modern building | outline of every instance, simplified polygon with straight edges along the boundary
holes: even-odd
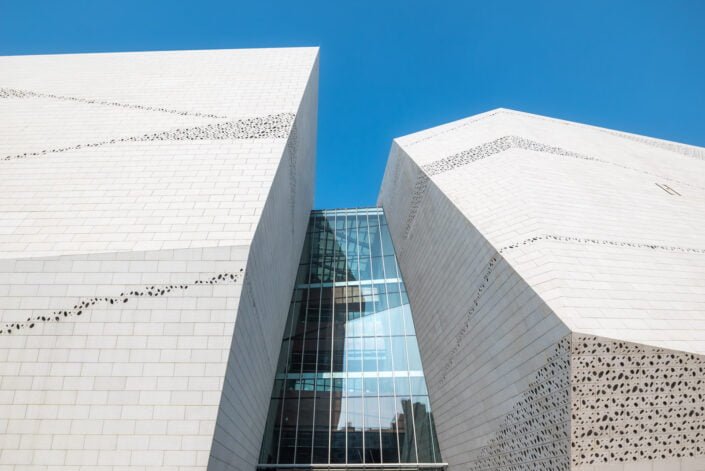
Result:
[[[377,207],[312,211],[315,156],[318,62],[316,48],[0,57],[0,470],[75,471],[354,469],[387,470],[579,470],[584,471],[705,470],[705,149],[501,109],[393,140]]]
[[[258,459],[281,340],[313,199],[318,69],[316,48],[0,57],[0,280],[0,404],[0,469],[25,470],[164,470],[253,469]]]
[[[407,293],[399,272],[387,223],[381,208],[351,210],[314,211],[311,216],[283,341],[260,458],[260,470],[283,467],[311,468],[310,464],[334,467],[391,467],[395,469],[443,468],[431,413],[431,409]]]
[[[454,469],[559,470],[705,469],[705,149],[501,109],[396,139],[393,145],[378,202],[384,209],[409,294],[443,459]]]

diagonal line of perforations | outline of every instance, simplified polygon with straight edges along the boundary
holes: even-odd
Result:
[[[530,238],[500,248],[494,256],[490,258],[485,268],[481,279],[472,301],[465,315],[465,321],[454,340],[453,346],[443,367],[440,383],[444,384],[452,369],[456,355],[460,350],[465,339],[471,331],[471,325],[479,307],[482,296],[487,289],[497,264],[502,260],[501,255],[514,249],[532,244],[543,240],[583,244],[584,245],[599,245],[611,247],[620,247],[680,253],[705,254],[705,248],[686,247],[651,244],[588,238],[582,238],[549,234]]]
[[[238,139],[284,139],[288,137],[295,117],[294,113],[280,113],[259,117],[249,118],[221,123],[217,123],[199,126],[182,128],[137,136],[119,138],[97,142],[20,154],[5,156],[2,160],[12,160],[43,156],[49,154],[81,149],[100,147],[117,143],[159,141],[188,141]]]
[[[665,180],[700,189],[704,189],[693,184],[632,167],[604,160],[556,147],[540,143],[524,138],[516,136],[505,136],[492,141],[426,164],[420,168],[411,198],[410,207],[404,231],[404,239],[408,238],[412,230],[414,221],[426,193],[430,177],[448,172],[453,170],[490,157],[510,149],[515,148],[588,161],[604,164],[656,177]]]
[[[569,469],[570,425],[570,335],[560,340],[544,365],[536,373],[532,382],[502,421],[497,430],[487,444],[479,450],[479,455],[469,466],[470,471],[500,470],[505,471],[532,470],[564,471]]]
[[[471,163],[480,160],[487,158],[512,148],[516,148],[592,161],[597,161],[605,163],[610,163],[595,158],[563,149],[558,147],[545,145],[531,140],[516,136],[504,136],[493,141],[477,146],[471,148],[448,157],[443,158],[422,166],[422,170],[429,176],[440,174]]]
[[[190,286],[223,284],[224,283],[236,283],[242,279],[243,269],[236,273],[221,273],[204,280],[197,279],[190,283],[174,285],[154,285],[119,293],[117,296],[88,298],[77,302],[72,308],[58,310],[48,314],[30,316],[24,321],[18,321],[0,326],[0,335],[18,335],[40,324],[54,323],[63,321],[83,315],[96,305],[123,305],[142,297],[163,297],[173,292],[188,290]]]
[[[99,105],[141,110],[144,111],[158,112],[185,116],[204,117],[209,118],[224,119],[227,117],[219,115],[189,111],[177,110],[160,107],[124,103],[112,101],[77,97],[36,92],[32,91],[8,88],[0,88],[0,98],[45,98],[73,102]]]

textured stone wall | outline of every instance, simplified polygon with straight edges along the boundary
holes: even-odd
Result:
[[[0,464],[6,469],[58,469],[63,466],[75,469],[153,468],[174,469],[205,469],[210,449],[248,252],[247,246],[80,255],[0,261],[0,277],[5,294],[2,298],[3,332],[0,337]]]
[[[285,50],[209,51],[16,57],[0,58],[0,285],[0,468],[4,470],[158,470],[254,469],[274,368],[305,228],[312,202],[317,83],[317,49]]]
[[[705,249],[701,236],[705,231],[705,165],[701,148],[500,109],[395,139],[378,200],[386,211],[402,270],[408,286],[438,429],[441,452],[452,469],[580,469],[593,471],[639,469],[702,469],[700,410],[699,360],[705,352]],[[639,356],[625,355],[613,372],[602,367],[611,357],[580,351],[567,358],[554,350],[570,334],[615,339],[625,345],[642,345]],[[657,350],[671,351],[678,366],[644,367],[639,358],[661,365]],[[557,388],[549,395],[562,403],[540,403],[540,383]],[[564,361],[570,362],[571,373],[545,379]],[[566,385],[570,385],[570,419],[566,419]],[[686,365],[693,379],[684,380],[678,370]],[[618,380],[633,377],[632,391]],[[627,436],[639,427],[639,438]]]
[[[560,468],[568,463],[567,394],[569,371],[564,367],[565,357],[555,346],[570,332],[507,262],[503,251],[495,248],[432,181],[428,181],[421,198],[417,198],[420,170],[401,148],[394,147],[380,193],[380,203],[384,207],[409,295],[443,460],[453,469],[520,469],[524,466]],[[563,399],[556,404],[548,404],[554,397]],[[536,427],[527,432],[528,423]],[[414,212],[413,222],[407,215]]]
[[[470,465],[470,470],[537,470],[558,471],[570,469],[570,457],[571,404],[570,397],[571,365],[571,342],[569,336],[559,342],[546,362],[536,373],[534,379],[502,421],[498,429],[480,453],[479,458]]]
[[[598,337],[574,334],[571,352],[571,422],[572,462],[576,469],[591,469],[590,466],[608,464],[614,469],[619,464],[645,467],[662,460],[672,460],[671,469],[705,469],[705,356],[669,350]]]
[[[251,249],[231,347],[208,470],[253,470],[258,460],[264,429],[283,333],[312,205],[315,167],[318,67],[317,61],[314,66],[280,165],[273,182]]]

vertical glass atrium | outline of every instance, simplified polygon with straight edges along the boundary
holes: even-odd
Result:
[[[260,458],[260,468],[402,468],[442,468],[430,406],[407,295],[397,264],[385,217],[381,208],[314,211],[311,216],[284,335]]]

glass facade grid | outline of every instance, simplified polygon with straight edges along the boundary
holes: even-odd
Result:
[[[381,208],[312,211],[285,331],[260,458],[261,467],[316,467],[326,465],[338,467],[408,467],[442,466],[408,299],[398,268],[386,221]]]

